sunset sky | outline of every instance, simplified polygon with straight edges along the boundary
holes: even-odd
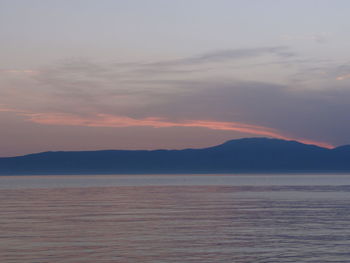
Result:
[[[245,137],[271,137],[297,140],[327,147],[350,144],[350,0],[106,0],[0,0],[0,156],[11,156],[53,150],[140,149],[203,147],[215,145],[230,139]]]

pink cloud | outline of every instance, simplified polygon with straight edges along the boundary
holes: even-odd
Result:
[[[29,114],[32,112],[28,111],[22,110],[6,107],[2,107],[1,105],[3,104],[0,104],[0,112],[10,112],[18,114],[17,115],[25,114]]]
[[[350,74],[347,74],[339,76],[335,79],[339,81],[345,80],[350,78]]]
[[[0,73],[4,73],[17,74],[23,74],[34,75],[38,75],[40,72],[37,70],[33,70],[27,69],[23,70],[11,69],[2,69],[4,70],[0,70]]]
[[[0,108],[0,112],[12,112],[18,115],[25,116],[29,119],[28,120],[34,123],[45,125],[73,126],[90,127],[113,127],[117,128],[126,127],[149,127],[158,128],[181,127],[198,127],[216,130],[236,131],[239,132],[256,135],[277,138],[287,140],[296,140],[303,143],[316,145],[327,148],[333,148],[334,146],[328,143],[291,137],[292,136],[287,136],[275,129],[257,125],[247,124],[239,122],[227,122],[211,120],[193,120],[173,121],[167,120],[163,118],[153,117],[138,119],[123,116],[119,116],[107,114],[96,114],[92,116],[84,117],[71,114],[57,113],[39,113],[9,108]]]
[[[74,115],[57,113],[32,113],[24,115],[28,116],[30,121],[41,124],[48,125],[82,126],[89,127],[129,127],[146,126],[156,128],[181,127],[200,127],[215,130],[225,130],[234,131],[251,134],[288,140],[297,140],[304,143],[317,145],[328,148],[333,148],[333,146],[327,143],[303,139],[297,139],[283,134],[277,130],[267,127],[242,123],[240,122],[226,122],[210,120],[195,120],[173,121],[155,117],[151,117],[140,119],[136,119],[127,117],[104,114],[97,114],[91,117],[82,117]]]

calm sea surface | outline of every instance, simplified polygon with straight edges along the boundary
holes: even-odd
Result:
[[[190,262],[212,263],[219,262],[250,263],[291,262],[295,263],[306,262],[350,262],[350,175],[206,175],[102,176],[0,176],[0,262],[29,262],[33,263],[50,262],[74,263],[117,262],[157,262],[162,263],[179,262],[183,263]]]

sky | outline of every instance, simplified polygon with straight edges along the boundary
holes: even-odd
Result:
[[[43,151],[121,149],[174,149],[207,147],[242,137],[270,137],[299,141],[329,148],[350,143],[350,23],[348,17],[350,1],[344,0],[114,0],[0,0],[0,156],[13,156]]]

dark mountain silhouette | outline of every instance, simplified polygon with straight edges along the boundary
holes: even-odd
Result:
[[[167,150],[138,150],[134,151],[126,150],[87,151],[65,152],[46,152],[16,157],[0,158],[0,174],[14,175],[19,174],[130,174],[155,173],[239,173],[250,172],[254,173],[267,172],[350,172],[350,146],[343,146],[333,149],[327,149],[313,145],[309,145],[294,141],[263,138],[248,138],[228,141],[218,146],[201,149]]]

